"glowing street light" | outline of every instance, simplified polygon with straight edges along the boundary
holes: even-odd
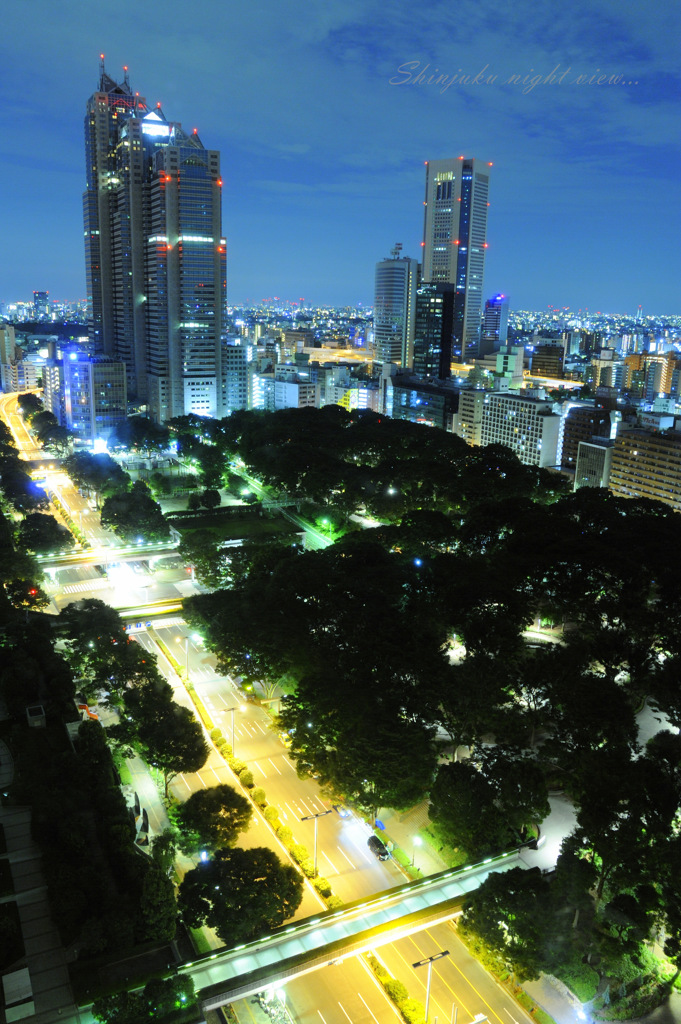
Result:
[[[314,819],[314,877],[317,877],[317,838],[318,820],[319,818],[333,813],[335,808],[330,808],[330,809],[310,815],[305,816],[300,818],[301,822]]]
[[[425,1024],[428,1024],[429,1003],[431,986],[432,966],[433,962],[450,955],[449,951],[445,950],[431,956],[423,959],[413,964],[412,967],[415,968],[428,964],[428,969],[425,1007]]]
[[[422,846],[422,841],[421,837],[417,835],[413,839],[412,868],[415,864],[415,852],[416,848]]]
[[[245,705],[238,705],[224,710],[231,713],[231,737],[232,757],[235,753],[235,711],[238,710],[244,712],[247,710]]]
[[[187,681],[189,680],[188,661],[189,640],[188,636],[184,638],[180,636],[175,638],[177,643],[182,643],[183,638],[185,641],[185,673]]]

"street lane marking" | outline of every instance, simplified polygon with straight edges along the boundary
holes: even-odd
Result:
[[[333,870],[333,873],[337,874],[339,873],[331,860],[324,850],[321,850],[322,854],[327,860],[331,866]]]
[[[252,761],[251,763],[262,775],[266,780],[267,776],[263,769],[262,769],[257,761]]]
[[[337,848],[342,855],[347,860],[351,867],[351,868],[355,869],[355,865],[345,853],[340,846],[337,846]]]
[[[322,1011],[317,1010],[319,1017],[320,1017],[323,1024],[327,1024],[327,1023],[321,1012]]]
[[[290,761],[285,755],[283,758],[284,765],[285,764],[295,773],[296,773],[296,769]]]
[[[377,1024],[381,1024],[380,1023],[360,993],[358,993],[360,999],[363,1003],[373,1019]]]
[[[342,1004],[338,1001],[338,1005],[343,1013],[344,1013],[350,1024],[354,1024],[353,1020],[352,1019],[346,1011]]]
[[[267,758],[272,766],[277,772],[277,773],[281,775],[281,771],[280,770],[272,760],[271,758]]]
[[[179,777],[186,786],[189,791],[191,792],[191,788],[184,775],[182,774],[181,773]]]

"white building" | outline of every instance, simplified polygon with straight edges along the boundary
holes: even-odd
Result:
[[[559,443],[561,418],[554,410],[554,403],[543,398],[526,395],[516,391],[507,393],[495,392],[484,392],[480,440],[481,445],[503,444],[509,447],[524,464],[542,467],[554,467],[560,463]]]

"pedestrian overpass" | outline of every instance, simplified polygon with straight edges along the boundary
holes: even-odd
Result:
[[[212,953],[179,967],[179,971],[192,976],[204,1013],[232,1001],[250,996],[271,986],[281,987],[283,982],[373,948],[393,942],[413,932],[450,919],[460,911],[466,896],[480,886],[490,873],[528,866],[520,858],[520,849],[460,869],[447,871],[379,893],[369,898],[274,931],[272,935],[241,946]]]

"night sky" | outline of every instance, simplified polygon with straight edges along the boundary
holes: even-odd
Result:
[[[81,196],[84,185],[83,121],[86,99],[97,87],[99,52],[105,52],[107,72],[118,79],[128,64],[132,88],[188,129],[198,128],[203,144],[222,153],[224,231],[228,241],[228,302],[258,302],[269,297],[337,305],[372,304],[374,265],[400,240],[404,254],[420,258],[425,160],[466,155],[493,162],[485,294],[508,293],[512,308],[540,309],[550,305],[595,311],[679,314],[679,150],[680,76],[676,68],[681,30],[678,5],[615,0],[560,2],[450,0],[420,3],[403,0],[256,0],[250,3],[174,0],[145,4],[123,0],[106,5],[90,0],[5,0],[2,7],[0,301],[30,299],[33,289],[49,289],[52,299],[81,299],[85,293]],[[622,76],[619,84],[575,84],[579,76]],[[483,80],[461,84],[451,76],[481,76]],[[527,83],[507,84],[511,75],[528,76]],[[444,74],[450,86],[427,81]]]

